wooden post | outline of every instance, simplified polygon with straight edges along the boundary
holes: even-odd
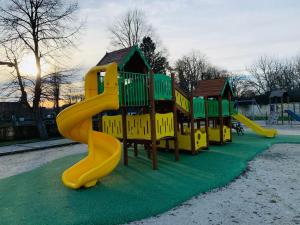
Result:
[[[137,144],[138,143],[134,142],[134,156],[137,157],[138,155],[138,151]]]
[[[122,107],[122,120],[123,138],[123,157],[124,165],[128,166],[128,153],[127,136],[127,122],[126,118],[127,114],[127,111],[125,103],[125,79],[122,79]]]
[[[201,124],[199,123],[201,123],[199,119],[198,121],[197,119],[196,124],[197,129],[200,129],[201,128]]]
[[[179,156],[178,139],[178,130],[177,113],[176,103],[175,88],[175,77],[174,73],[171,74],[172,84],[172,94],[173,114],[173,118],[174,136],[174,146],[175,160],[177,161],[179,160]]]
[[[283,97],[281,97],[281,114],[282,126],[284,122],[283,114],[284,110],[283,109]]]
[[[156,129],[155,108],[154,89],[154,75],[152,70],[150,73],[150,89],[149,97],[150,103],[150,119],[151,135],[152,159],[152,165],[153,169],[157,169],[157,158],[156,139]]]
[[[228,117],[229,121],[230,137],[230,141],[232,141],[232,121],[231,117],[232,119],[231,114],[232,114],[231,109],[231,99],[232,97],[230,92],[228,97],[229,105],[229,119]]]
[[[205,105],[205,129],[206,133],[207,147],[209,146],[209,125],[208,110],[208,98],[206,97],[204,97]]]
[[[195,135],[194,120],[194,116],[193,99],[193,95],[191,95],[190,98],[190,120],[191,124],[190,129],[191,151],[193,155],[196,153],[195,144]]]
[[[184,134],[183,122],[181,120],[180,122],[180,130],[181,134]]]
[[[223,144],[224,140],[223,139],[223,120],[222,105],[222,96],[218,96],[219,108],[219,120],[220,136],[220,144]]]

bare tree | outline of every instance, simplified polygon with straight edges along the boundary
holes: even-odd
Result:
[[[34,54],[37,71],[35,81],[33,101],[32,106],[39,134],[41,138],[47,138],[47,132],[41,117],[40,107],[41,95],[41,86],[42,66],[41,61],[42,57],[52,56],[57,51],[73,45],[75,34],[77,34],[82,24],[77,25],[75,16],[78,6],[77,2],[68,2],[61,0],[10,0],[4,5],[0,7],[0,17],[1,39],[1,43],[5,43],[14,40],[18,40],[22,42],[23,46]]]
[[[215,79],[222,77],[228,77],[228,72],[224,70],[220,70],[216,67],[211,65],[207,60],[205,56],[198,52],[191,52],[191,53],[177,60],[175,64],[175,70],[177,71],[179,83],[180,86],[186,93],[191,94],[195,88],[199,80]]]
[[[248,79],[245,76],[231,73],[228,76],[230,83],[232,87],[233,91],[237,97],[241,97],[245,92],[246,83]]]
[[[1,65],[6,65],[12,68],[13,69],[10,73],[10,77],[4,86],[4,90],[8,91],[7,95],[11,95],[19,91],[20,93],[20,97],[19,102],[31,109],[31,107],[28,101],[28,95],[26,89],[26,83],[29,79],[28,77],[21,75],[21,72],[19,68],[19,65],[24,53],[24,49],[18,40],[12,40],[10,41],[2,44],[3,56],[7,61],[7,62]]]
[[[108,27],[108,31],[110,32],[111,38],[111,45],[117,48],[124,48],[131,47],[135,45],[139,45],[141,42],[143,37],[147,36],[151,37],[152,31],[152,27],[147,23],[145,15],[142,10],[134,9],[129,10],[119,18],[113,24]]]
[[[252,75],[254,79],[248,81],[250,87],[251,85],[257,94],[263,94],[267,92],[268,91],[277,89],[276,80],[278,78],[280,71],[280,67],[281,65],[273,58],[265,56],[261,56],[249,69],[248,67],[248,72]]]
[[[55,67],[53,73],[48,74],[42,78],[42,85],[43,87],[42,96],[44,100],[53,102],[53,107],[56,114],[58,114],[60,110],[60,101],[69,99],[64,98],[64,94],[66,92],[62,89],[69,86],[74,79],[74,75],[75,75],[77,70],[73,69],[63,69]]]
[[[299,63],[297,59],[291,59],[283,60],[271,57],[261,56],[248,70],[253,78],[247,82],[247,86],[253,90],[257,94],[261,94],[278,89],[291,90],[296,88],[300,86],[300,78],[299,73],[297,70]]]
[[[203,79],[203,76],[208,67],[208,63],[206,59],[202,54],[194,52],[192,52],[188,55],[184,56],[176,61],[175,66],[175,70],[177,71],[179,82],[180,87],[186,92],[189,94],[193,91],[196,86],[198,81]]]

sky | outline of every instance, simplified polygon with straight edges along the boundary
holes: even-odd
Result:
[[[251,66],[259,56],[264,55],[278,57],[283,59],[300,55],[300,0],[150,0],[78,0],[80,8],[78,17],[85,21],[85,27],[81,32],[76,47],[70,55],[69,61],[71,65],[82,68],[82,74],[97,63],[111,47],[108,28],[114,21],[128,10],[136,8],[144,11],[148,24],[151,24],[163,47],[167,49],[171,66],[179,58],[193,51],[199,52],[205,55],[210,63],[220,68],[239,74],[246,74],[246,68]],[[24,59],[21,68],[26,72],[32,71],[35,67],[34,59],[29,56]],[[4,81],[6,76],[0,76],[0,86]],[[1,68],[0,73],[5,74],[5,69]]]
[[[198,51],[205,55],[211,63],[222,69],[242,74],[260,55],[266,55],[283,58],[293,57],[300,54],[300,0],[188,0],[153,0],[149,1],[137,0],[102,0],[79,0],[80,10],[80,18],[86,20],[86,25],[78,45],[78,50],[73,56],[73,62],[87,68],[96,64],[110,47],[110,36],[107,28],[118,17],[129,9],[135,8],[142,9],[146,15],[148,21],[153,27],[162,44],[168,51],[171,64],[175,62],[178,58],[192,51]]]

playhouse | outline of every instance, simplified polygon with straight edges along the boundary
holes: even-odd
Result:
[[[231,100],[234,93],[227,78],[199,81],[195,91],[191,96],[186,95],[175,83],[175,74],[168,75],[164,74],[155,74],[138,47],[134,46],[107,53],[87,74],[85,78],[85,88],[86,96],[85,100],[70,107],[61,112],[57,118],[57,125],[62,135],[76,141],[88,144],[89,151],[88,156],[71,167],[64,172],[62,178],[65,185],[72,188],[89,187],[94,186],[100,178],[107,175],[117,166],[122,154],[124,165],[129,165],[128,149],[133,146],[134,156],[138,157],[139,149],[144,149],[152,163],[152,169],[158,169],[158,150],[167,149],[173,151],[175,160],[179,160],[179,151],[186,151],[194,155],[204,149],[208,149],[210,144],[222,144],[232,141],[231,124],[232,117],[240,121],[260,135],[271,137],[276,136],[276,131],[263,128],[247,118],[233,110],[233,104]]]

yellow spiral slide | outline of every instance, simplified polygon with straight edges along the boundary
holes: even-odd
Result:
[[[85,75],[85,100],[82,101],[63,110],[57,117],[57,125],[60,132],[64,137],[83,143],[88,144],[88,155],[80,161],[69,168],[63,173],[62,178],[63,183],[68,187],[75,189],[82,187],[90,187],[95,185],[100,178],[110,173],[118,164],[121,158],[121,144],[117,139],[109,135],[92,130],[92,116],[106,110],[119,109],[117,70],[117,63],[112,63],[107,65],[94,67]],[[98,96],[97,72],[105,72],[104,85],[104,92]]]

